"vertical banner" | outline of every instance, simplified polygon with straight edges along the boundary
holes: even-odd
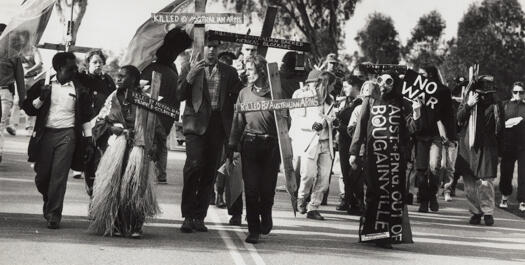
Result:
[[[403,233],[403,216],[404,170],[401,165],[400,128],[402,122],[404,122],[401,108],[391,104],[379,105],[371,106],[370,117],[371,128],[368,150],[368,163],[371,163],[369,174],[376,174],[372,178],[376,184],[371,187],[376,192],[377,204],[372,204],[368,206],[367,212],[363,229],[360,233],[361,241],[369,241],[389,239],[394,243],[400,243],[404,242]]]

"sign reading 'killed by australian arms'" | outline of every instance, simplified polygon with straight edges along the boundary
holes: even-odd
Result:
[[[235,106],[237,112],[242,112],[265,111],[269,111],[287,109],[311,107],[319,106],[321,101],[316,97],[309,97],[307,98],[283,99],[270,100],[266,101],[247,102],[243,103],[237,103]]]
[[[133,104],[141,106],[147,109],[152,111],[172,118],[177,119],[179,115],[179,110],[177,109],[172,108],[169,106],[163,103],[153,99],[150,97],[144,94],[137,93],[133,93],[133,98],[132,96]]]
[[[309,52],[311,48],[309,43],[300,42],[291,40],[279,39],[246,35],[227,32],[217,31],[213,31],[211,30],[207,32],[207,39],[211,41],[221,41],[238,43],[243,44],[248,44],[256,46],[263,46],[272,48],[276,48],[290,50],[294,50],[298,51]]]
[[[243,24],[243,15],[239,13],[204,13],[200,12],[192,13],[178,13],[161,12],[157,13],[152,13],[152,18],[154,23],[163,24]]]

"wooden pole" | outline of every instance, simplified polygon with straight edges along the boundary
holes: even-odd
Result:
[[[197,61],[202,60],[204,51],[205,33],[205,28],[204,24],[197,24],[194,26],[193,39],[193,52],[197,57]],[[203,94],[204,76],[204,70],[196,76],[192,88],[192,103],[194,111],[198,112],[202,103]],[[206,0],[195,0],[195,12],[205,12]]]
[[[271,37],[272,32],[274,27],[275,20],[277,12],[277,7],[271,6],[269,6],[266,11],[265,18],[260,36],[263,37]],[[258,54],[264,57],[266,57],[267,51],[268,51],[268,47],[263,46],[259,46],[258,49]]]

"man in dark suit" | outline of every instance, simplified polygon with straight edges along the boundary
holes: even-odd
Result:
[[[43,210],[44,216],[48,223],[48,228],[53,229],[59,228],[69,169],[83,171],[84,162],[89,161],[94,152],[94,148],[92,142],[90,121],[93,116],[92,100],[89,94],[89,90],[76,80],[77,67],[75,55],[66,51],[55,54],[52,60],[53,67],[57,74],[51,78],[49,84],[45,84],[44,79],[38,82],[30,88],[22,107],[29,116],[37,116],[34,131],[30,140],[28,148],[29,162],[34,162],[36,175],[35,182],[38,190],[43,196],[44,205]]]
[[[217,50],[218,42],[208,42],[204,49],[204,59],[198,62],[192,62],[190,70],[181,84],[177,89],[177,97],[179,101],[186,100],[186,105],[183,117],[183,128],[186,141],[186,152],[187,156],[183,172],[184,178],[184,183],[181,206],[182,214],[185,219],[180,231],[187,233],[195,231],[206,232],[207,228],[204,224],[215,176],[225,139],[228,139],[232,124],[234,105],[242,85],[235,69],[217,60]],[[204,82],[200,82],[196,78],[200,73],[204,74]]]

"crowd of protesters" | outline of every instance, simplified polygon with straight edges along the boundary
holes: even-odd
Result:
[[[77,59],[73,53],[59,52],[53,57],[52,64],[55,74],[42,74],[42,61],[36,48],[28,47],[22,55],[0,61],[0,92],[2,116],[0,124],[0,163],[2,157],[3,131],[16,134],[9,122],[16,96],[24,113],[37,120],[27,119],[26,129],[32,130],[28,151],[29,161],[35,163],[36,185],[43,198],[43,213],[50,229],[59,229],[69,169],[84,172],[90,203],[91,230],[105,235],[141,237],[143,221],[159,212],[152,184],[153,177],[159,185],[167,183],[167,141],[175,120],[158,114],[152,142],[147,146],[141,122],[145,114],[138,111],[131,98],[133,93],[150,93],[140,81],[151,84],[153,72],[161,73],[160,91],[161,102],[175,108],[186,102],[182,119],[186,145],[181,210],[184,221],[180,229],[184,233],[208,231],[205,221],[210,203],[222,208],[227,206],[231,225],[241,225],[244,193],[249,234],[245,242],[258,243],[261,234],[270,234],[273,225],[272,210],[281,160],[275,116],[272,111],[235,112],[234,104],[272,100],[266,60],[257,53],[257,46],[246,45],[237,53],[221,52],[221,42],[206,41],[201,61],[194,56],[186,69],[177,69],[174,63],[178,56],[191,46],[192,40],[183,30],[175,29],[167,34],[156,54],[157,59],[141,71],[130,64],[119,69],[116,81],[102,70],[107,58],[101,51],[92,51],[85,56],[86,72],[78,72]],[[318,68],[299,65],[301,53],[289,52],[283,57],[280,75],[284,98],[319,98],[319,106],[291,109],[284,115],[292,143],[298,212],[309,219],[324,220],[319,210],[328,191],[335,160],[339,157],[341,175],[338,182],[340,198],[336,210],[362,216],[362,235],[381,233],[381,210],[386,207],[393,209],[390,220],[405,218],[407,204],[419,203],[418,212],[438,212],[440,189],[446,202],[452,200],[458,180],[462,177],[471,214],[470,224],[494,225],[495,199],[494,180],[498,175],[498,164],[501,157],[499,187],[503,196],[499,206],[508,209],[508,199],[513,190],[514,163],[518,163],[518,198],[520,211],[525,211],[525,87],[520,81],[511,86],[512,98],[507,101],[497,100],[493,79],[483,75],[459,79],[447,88],[437,68],[431,65],[416,69],[421,76],[446,88],[439,92],[440,101],[437,109],[432,109],[419,99],[406,100],[397,88],[404,75],[396,72],[368,73],[355,69],[349,72],[334,54],[329,54]],[[238,179],[216,171],[224,164],[230,168],[240,167]],[[153,162],[151,177],[140,176],[144,160]],[[388,167],[392,176],[387,190],[380,175]],[[234,185],[245,187],[232,198],[223,194]],[[386,247],[391,241],[389,236],[373,242]],[[384,201],[385,194],[400,194]],[[388,130],[380,131],[384,122]]]

